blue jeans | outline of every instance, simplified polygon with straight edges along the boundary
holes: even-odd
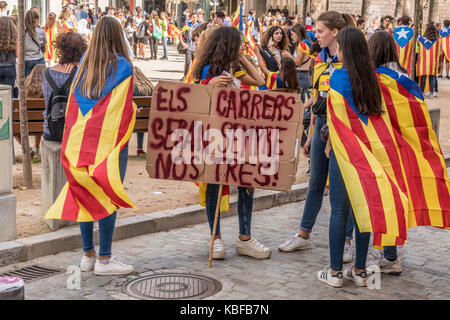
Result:
[[[385,246],[383,251],[384,255],[385,258],[390,261],[394,261],[397,260],[398,256],[397,251],[397,247],[395,246]]]
[[[6,66],[4,67],[0,67],[0,84],[4,85],[8,85],[12,87],[11,88],[12,98],[14,98],[14,88],[16,77],[16,70],[15,66]]]
[[[239,230],[239,235],[251,235],[251,222],[253,202],[253,193],[248,193],[248,188],[244,187],[238,187],[238,208]],[[209,224],[211,232],[212,234],[213,228],[219,188],[219,185],[215,184],[208,184],[206,192],[206,211]],[[219,216],[216,229],[216,235],[219,236],[220,234],[220,214]]]
[[[45,66],[45,60],[43,57],[42,59],[36,60],[31,60],[25,61],[25,77],[27,77],[32,71],[35,66],[39,64],[44,64]]]
[[[330,195],[331,213],[330,217],[329,234],[330,262],[331,269],[338,271],[342,270],[346,228],[347,219],[349,214],[353,215],[350,202],[342,175],[333,151],[330,155],[329,171]],[[357,224],[355,230],[356,254],[355,263],[355,267],[359,269],[365,269],[370,237],[370,233],[360,233]]]
[[[168,56],[167,39],[168,41],[167,37],[162,37],[163,48],[164,50],[164,54],[163,56],[164,58]]]
[[[311,86],[311,84],[309,72],[299,71],[297,71],[299,83],[301,90],[301,99],[304,104],[307,96],[309,100],[309,92],[308,90]]]
[[[107,257],[111,256],[112,243],[117,211],[110,215],[98,221],[99,229],[99,256],[103,257]],[[83,252],[88,252],[95,249],[95,246],[93,236],[93,232],[94,222],[79,222],[81,234],[83,247]],[[123,182],[125,175],[127,166],[128,158],[128,143],[122,150],[119,155],[119,166],[120,174],[122,182]]]
[[[138,132],[137,134],[136,132],[137,138],[137,149],[143,149],[144,135],[144,133],[142,132]]]
[[[435,75],[431,75],[429,76],[421,76],[420,79],[420,85],[422,92],[424,91],[427,77],[429,77],[430,85],[430,93],[437,92],[437,78]]]
[[[326,145],[327,144],[320,139],[320,131],[327,121],[326,117],[321,117],[315,116],[315,122],[313,136],[311,143],[310,156],[310,175],[308,191],[306,199],[302,218],[299,229],[309,233],[312,232],[317,216],[321,208],[325,186],[327,181],[329,161],[324,152]],[[347,224],[347,239],[352,239],[353,227],[353,219],[349,217]]]

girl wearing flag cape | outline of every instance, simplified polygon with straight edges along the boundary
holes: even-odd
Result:
[[[325,186],[327,181],[329,161],[324,152],[326,143],[321,140],[320,133],[322,128],[327,122],[327,115],[326,105],[330,76],[336,69],[341,68],[342,64],[338,59],[336,54],[337,42],[337,36],[340,30],[349,25],[354,25],[353,19],[350,15],[342,14],[334,11],[330,11],[321,14],[318,18],[317,23],[316,36],[322,50],[315,62],[314,69],[314,78],[313,82],[314,92],[314,96],[305,103],[305,108],[310,107],[313,114],[307,140],[303,148],[303,154],[310,159],[310,175],[308,191],[301,221],[298,232],[278,247],[278,251],[287,252],[312,248],[311,243],[310,234],[314,226],[316,218],[321,208]],[[347,239],[345,261],[348,262],[352,261],[352,252],[350,242],[353,232],[353,221],[350,217],[348,220]]]
[[[418,40],[419,46],[419,52],[417,62],[416,72],[419,77],[420,82],[420,86],[426,98],[436,98],[439,96],[437,90],[437,78],[439,63],[439,58],[442,53],[441,39],[439,37],[437,29],[433,24],[429,24],[427,27],[423,36],[419,36]]]
[[[346,225],[348,215],[352,214],[350,201],[337,159],[333,149],[330,153],[328,148],[329,166],[330,200],[331,210],[329,233],[330,266],[317,273],[317,279],[333,287],[343,287],[343,278],[351,279],[357,286],[366,286],[367,276],[366,269],[366,261],[370,237],[370,233],[361,233],[358,227],[355,228],[356,254],[355,265],[343,271],[343,258],[345,241]],[[337,53],[339,60],[343,62],[343,68],[334,72],[330,80],[330,87],[340,93],[346,91],[343,95],[348,96],[347,101],[356,112],[364,117],[382,114],[382,101],[380,87],[372,64],[369,57],[369,51],[364,34],[358,29],[354,27],[348,27],[341,30],[337,38]],[[346,104],[339,104],[330,109],[332,90],[328,102],[328,118],[330,118],[330,112],[338,112],[337,108],[343,108]],[[340,136],[341,140],[346,138]]]
[[[84,253],[81,260],[80,269],[85,272],[94,270],[96,275],[115,275],[128,274],[133,271],[133,266],[125,264],[112,256],[111,250],[117,209],[121,207],[134,207],[122,185],[127,165],[128,155],[128,142],[133,132],[136,114],[136,110],[133,101],[133,69],[120,23],[114,17],[103,17],[97,24],[91,41],[76,73],[66,110],[65,127],[61,150],[61,161],[68,181],[55,202],[46,215],[45,219],[61,219],[79,222]],[[99,229],[99,254],[97,260],[93,236],[94,221],[98,221]]]
[[[396,43],[392,37],[386,32],[378,32],[372,35],[368,41],[369,50],[373,64],[376,68],[381,67],[389,68],[391,70],[397,73],[401,77],[408,77],[408,72],[400,63],[396,48]],[[384,246],[383,251],[378,252],[375,256],[378,265],[382,273],[397,275],[401,274],[401,263],[398,257],[397,248],[396,246]]]
[[[241,36],[240,31],[233,27],[218,27],[207,39],[202,48],[205,48],[197,56],[193,71],[193,78],[199,79],[199,83],[205,85],[211,85],[221,87],[228,87],[233,83],[235,78],[230,75],[239,64],[246,65],[248,63],[242,53]],[[251,236],[251,224],[253,201],[253,188],[238,187],[238,204],[239,236],[236,242],[236,250],[238,254],[249,256],[259,259],[263,259],[270,258],[271,250],[264,246]],[[207,184],[205,204],[209,224],[212,234],[219,189],[219,185],[213,184]],[[218,220],[213,248],[212,259],[225,259],[225,252],[220,230],[220,215]],[[240,79],[242,81],[251,75],[247,74]]]

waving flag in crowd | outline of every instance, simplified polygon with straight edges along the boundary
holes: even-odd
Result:
[[[238,28],[242,33],[243,29],[242,12],[242,4],[240,1],[240,5],[239,5],[234,17],[233,18],[232,22],[232,26]]]
[[[248,54],[253,57],[256,57],[255,47],[256,43],[252,35],[252,31],[254,24],[254,20],[248,20],[248,24],[246,30],[245,29],[244,42],[248,48]]]
[[[171,38],[178,38],[178,37],[181,32],[175,25],[171,24],[169,24],[168,27],[168,36]]]
[[[414,32],[412,28],[405,26],[400,26],[393,29],[393,36],[395,41],[400,64],[406,69],[409,75],[411,74],[412,61],[414,44],[413,39]]]
[[[419,50],[416,69],[416,76],[427,76],[424,92],[430,91],[430,75],[438,75],[439,59],[439,55],[441,47],[441,42],[438,36],[435,40],[430,40],[422,36],[419,36]]]
[[[407,229],[416,226],[431,226],[450,229],[450,183],[443,156],[435,133],[432,127],[429,113],[420,89],[412,80],[388,68],[380,67],[377,72],[382,92],[384,113],[380,116],[363,114],[359,114],[354,104],[348,72],[344,69],[335,70],[331,79],[328,103],[329,128],[332,146],[340,167],[359,228],[363,232],[374,232],[374,247],[399,245],[404,244],[407,238]]]
[[[61,151],[61,162],[67,178],[67,182],[56,201],[46,214],[45,219],[61,219],[81,222],[96,221],[108,216],[121,207],[129,208],[134,207],[126,193],[121,181],[119,169],[119,153],[127,144],[133,132],[136,114],[136,110],[133,100],[133,69],[129,62],[123,57],[119,57],[118,66],[115,74],[110,75],[100,100],[95,101],[84,97],[80,94],[80,88],[71,91],[66,112],[65,127]]]
[[[45,29],[45,31],[47,39],[46,50],[45,55],[45,59],[50,60],[54,62],[56,61],[56,56],[55,51],[54,44],[56,40],[56,25],[53,25],[52,27]]]

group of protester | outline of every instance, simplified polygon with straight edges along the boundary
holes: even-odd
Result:
[[[308,192],[298,232],[277,248],[281,253],[312,248],[311,234],[324,197],[324,191],[329,177],[331,212],[329,231],[330,266],[317,273],[317,279],[335,287],[343,287],[345,277],[360,287],[367,284],[366,264],[371,232],[375,246],[385,248],[377,255],[377,263],[382,273],[401,274],[401,265],[396,246],[405,244],[407,227],[424,225],[449,228],[450,185],[436,136],[432,128],[423,95],[417,84],[409,78],[407,68],[399,58],[398,44],[387,30],[376,31],[366,41],[366,35],[357,28],[354,17],[332,11],[321,13],[314,24],[310,18],[305,26],[298,18],[286,19],[282,25],[267,25],[265,32],[263,20],[257,30],[255,13],[253,9],[245,20],[246,29],[238,30],[243,23],[240,13],[229,20],[223,12],[217,11],[211,21],[198,20],[201,12],[186,12],[188,19],[178,34],[180,48],[186,55],[186,82],[212,86],[262,90],[281,89],[301,93],[301,98],[310,114],[305,123],[308,128],[303,153],[311,162]],[[132,273],[133,267],[112,256],[112,242],[117,208],[133,206],[122,185],[127,166],[128,142],[133,131],[136,111],[132,101],[133,95],[151,95],[153,86],[133,64],[129,41],[135,46],[144,24],[150,43],[165,17],[156,14],[144,15],[140,9],[131,20],[129,15],[123,24],[112,10],[98,17],[89,41],[76,31],[78,18],[67,10],[60,16],[63,32],[48,40],[49,33],[40,29],[37,11],[33,9],[26,13],[27,50],[26,61],[30,76],[41,80],[41,93],[46,102],[44,132],[44,139],[53,140],[55,128],[51,118],[55,92],[67,99],[62,145],[61,160],[68,181],[57,200],[47,213],[46,218],[79,221],[84,251],[80,265],[83,272],[93,271],[98,275],[115,275]],[[236,241],[236,253],[259,259],[271,258],[271,250],[251,236],[251,225],[254,188],[239,187],[238,200],[239,235]],[[0,79],[10,72],[7,84],[14,85],[15,76],[11,78],[17,54],[17,28],[11,17],[0,17]],[[213,184],[200,184],[200,193],[212,232],[219,190],[224,194],[229,191]],[[214,236],[213,259],[226,259],[219,223]],[[396,118],[396,100],[411,103],[405,107],[413,113],[411,122],[403,124],[407,117]],[[420,139],[421,152],[409,148],[411,128],[417,128]],[[100,249],[97,256],[93,240],[93,221],[99,221]],[[53,53],[56,65],[46,69],[44,54]],[[353,259],[351,241],[355,231],[356,255]],[[425,175],[418,163],[429,165],[431,169]],[[434,41],[427,26],[423,39]],[[343,271],[343,264],[354,260],[355,264]],[[395,128],[400,135],[388,136]],[[376,167],[381,156],[384,167]],[[434,42],[444,42],[444,35]],[[139,48],[147,42],[138,40]],[[422,185],[432,186],[425,192]],[[65,89],[71,87],[70,97]],[[400,142],[403,147],[397,154]]]

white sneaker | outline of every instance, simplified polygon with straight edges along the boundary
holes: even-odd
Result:
[[[333,287],[343,287],[343,276],[342,272],[339,272],[335,275],[331,275],[331,268],[327,267],[317,273],[317,279]]]
[[[85,255],[83,255],[80,264],[80,270],[84,272],[89,272],[94,270],[94,266],[96,262],[97,258],[97,256],[96,255],[89,257]]]
[[[400,275],[402,271],[401,267],[401,263],[398,257],[395,261],[390,261],[384,257],[383,251],[381,249],[380,252],[376,254],[374,254],[375,259],[375,263],[379,268],[381,273],[383,273],[393,275]]]
[[[24,282],[22,278],[10,276],[6,276],[4,277],[0,277],[0,292],[4,292],[13,288],[20,288],[24,286]]]
[[[297,232],[294,236],[289,239],[279,246],[278,245],[278,250],[284,252],[292,252],[292,251],[308,249],[312,247],[310,238],[306,239],[302,238]]]
[[[111,257],[108,263],[104,264],[102,263],[97,259],[95,263],[94,269],[94,273],[97,275],[123,275],[132,273],[134,270],[133,266],[125,264],[114,257]]]
[[[356,274],[354,270],[354,266],[353,266],[349,268],[345,270],[344,269],[343,276],[344,278],[350,280],[355,284],[358,286],[362,287],[366,287],[367,285],[367,274],[365,271],[358,274]]]
[[[434,98],[438,98],[439,96],[438,92],[434,92],[433,95]]]
[[[347,263],[352,262],[353,258],[352,253],[352,245],[346,241],[345,243],[344,250],[343,259],[343,263]]]
[[[430,92],[424,92],[424,97],[426,98],[430,98]]]
[[[222,239],[215,239],[213,245],[212,259],[219,260],[224,260],[225,258],[225,252],[223,243]]]
[[[245,241],[241,241],[238,237],[236,244],[236,252],[241,255],[244,255],[252,257],[258,259],[265,259],[270,258],[271,254],[271,249],[266,247],[265,247],[254,238],[249,239],[251,240]]]

